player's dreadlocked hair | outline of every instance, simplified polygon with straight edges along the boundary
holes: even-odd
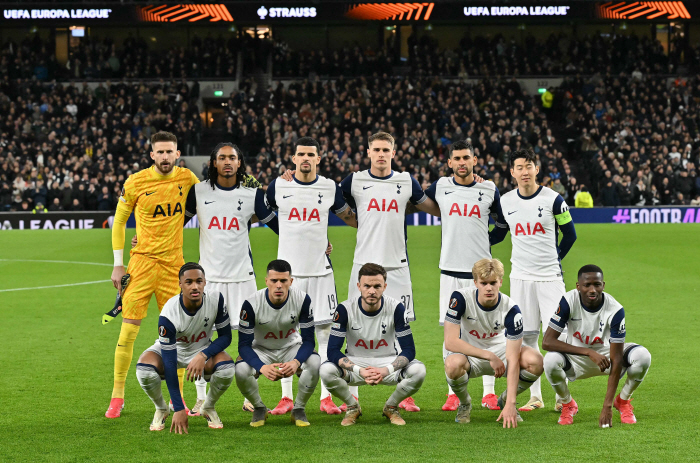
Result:
[[[239,168],[236,172],[236,186],[238,186],[245,181],[246,175],[246,166],[240,149],[235,144],[228,142],[223,142],[216,145],[211,154],[208,169],[208,180],[211,185],[212,189],[215,189],[216,182],[218,177],[218,172],[216,168],[216,160],[220,149],[224,147],[230,147],[234,149],[240,162]]]
[[[203,267],[199,264],[195,262],[187,262],[180,268],[179,273],[179,279],[183,276],[186,271],[191,270],[200,270],[203,274],[205,273]]]

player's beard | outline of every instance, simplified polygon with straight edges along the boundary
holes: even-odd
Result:
[[[460,174],[455,168],[454,173],[454,175],[462,179],[466,179],[468,176],[472,174],[473,169],[469,169],[467,166],[467,170],[465,174]]]
[[[301,173],[306,174],[310,173],[312,171],[312,167],[310,165],[306,165],[302,164],[301,166],[300,164],[299,170]]]
[[[160,163],[156,162],[156,165],[158,169],[161,173],[165,175],[169,173],[173,170],[174,164],[173,162],[167,161],[163,161]],[[163,162],[168,162],[168,166],[163,166]]]

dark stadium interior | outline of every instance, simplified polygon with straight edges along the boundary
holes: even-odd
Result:
[[[131,174],[150,165],[149,136],[160,129],[176,133],[185,163],[200,176],[203,165],[186,161],[192,155],[206,156],[219,141],[233,141],[243,150],[250,173],[266,184],[291,166],[293,142],[306,134],[318,139],[325,154],[320,173],[338,182],[350,172],[367,168],[366,145],[368,134],[385,129],[397,138],[395,169],[409,171],[425,188],[448,172],[446,159],[451,142],[469,139],[480,161],[476,173],[495,182],[502,194],[513,188],[507,163],[509,152],[531,146],[540,158],[540,182],[559,192],[571,206],[583,186],[600,206],[700,205],[698,106],[700,102],[700,24],[693,22],[578,21],[565,24],[523,24],[506,20],[500,25],[463,25],[437,20],[433,23],[377,21],[359,23],[331,22],[269,25],[267,21],[178,25],[167,23],[86,26],[75,38],[70,27],[49,27],[45,22],[10,24],[6,16],[0,31],[0,211],[32,211],[40,204],[49,210],[114,210],[122,183]],[[210,95],[203,90],[213,82],[235,83]],[[90,9],[139,2],[90,2]],[[544,87],[529,91],[522,79],[545,82]],[[54,2],[33,2],[54,9],[64,2]],[[15,2],[5,2],[7,8],[22,8]],[[543,104],[548,86],[551,105]]]

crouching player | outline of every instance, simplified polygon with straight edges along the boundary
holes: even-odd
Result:
[[[605,428],[612,426],[612,406],[620,412],[622,424],[634,424],[636,420],[631,403],[631,395],[643,380],[651,364],[651,355],[647,349],[637,344],[625,343],[625,315],[623,307],[609,294],[604,293],[605,284],[602,270],[596,265],[586,265],[579,270],[576,289],[568,292],[562,298],[558,309],[552,317],[542,343],[543,349],[550,351],[545,355],[544,365],[546,377],[559,397],[563,398],[563,406],[558,423],[562,425],[573,425],[573,417],[578,411],[578,406],[571,396],[566,379],[571,381],[602,375],[609,375],[604,402],[598,424]],[[626,371],[627,377],[619,395],[615,396],[619,381]],[[564,328],[568,328],[567,341],[563,342],[557,339]]]
[[[229,318],[223,296],[217,291],[207,291],[204,271],[199,264],[190,262],[182,266],[179,272],[179,283],[181,294],[170,299],[164,306],[159,319],[159,340],[143,353],[138,361],[136,373],[139,383],[155,405],[156,411],[149,430],[159,431],[164,429],[169,410],[162,394],[161,381],[165,378],[175,412],[170,430],[180,434],[188,432],[188,417],[179,388],[177,369],[187,367],[187,379],[193,381],[201,377],[210,382],[210,388],[200,412],[207,420],[209,428],[222,428],[223,424],[215,410],[215,404],[234,380],[234,364],[232,358],[223,350],[231,344],[232,336]],[[210,340],[214,327],[219,334],[215,342]]]
[[[276,381],[297,374],[299,378],[298,391],[291,414],[291,422],[301,427],[310,425],[305,414],[305,407],[319,380],[320,356],[314,351],[315,343],[315,333],[311,298],[305,293],[292,287],[291,266],[285,260],[273,260],[267,265],[266,288],[258,291],[243,302],[239,319],[239,355],[235,368],[237,385],[243,395],[254,407],[250,425],[254,427],[264,426],[269,411],[260,397],[257,379],[261,374],[271,381]]]
[[[381,265],[366,263],[358,271],[358,286],[361,295],[358,299],[346,301],[336,307],[327,353],[329,361],[321,366],[321,376],[331,394],[347,403],[347,412],[341,424],[345,426],[353,425],[362,414],[359,404],[350,391],[349,386],[370,385],[397,385],[396,389],[386,402],[382,413],[395,425],[406,425],[397,408],[402,401],[419,390],[426,376],[426,369],[423,363],[415,359],[415,348],[411,331],[407,322],[404,305],[397,300],[383,295],[386,288],[386,271]],[[402,351],[397,355],[394,342],[397,338]],[[342,353],[343,342],[347,340],[347,356]]]
[[[522,345],[523,329],[523,319],[519,307],[507,296],[499,292],[504,274],[503,264],[497,259],[482,259],[476,262],[472,270],[475,286],[461,289],[452,293],[445,319],[444,332],[445,347],[443,352],[447,382],[460,400],[455,421],[459,423],[470,423],[471,401],[467,388],[469,379],[487,375],[498,377],[507,376],[507,388],[498,399],[498,405],[502,411],[496,421],[503,419],[503,427],[517,427],[517,422],[522,420],[516,408],[516,395],[526,391],[543,373],[543,359],[539,351]]]

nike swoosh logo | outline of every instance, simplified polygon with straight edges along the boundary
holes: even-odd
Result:
[[[155,193],[157,191],[154,191],[149,193],[147,192],[144,194],[147,196],[149,196]]]
[[[468,320],[472,320],[476,321],[476,319],[471,317],[467,317]]]
[[[269,323],[271,321],[265,321],[267,322],[262,323],[264,322],[258,322],[259,325],[264,325]]]
[[[453,191],[449,191],[451,192],[445,192],[445,195],[451,194],[455,192]]]
[[[572,318],[571,321],[581,321],[582,319],[581,318],[577,319]]]
[[[118,343],[118,347],[126,347],[123,345],[119,345]]]
[[[362,328],[360,327],[361,328],[356,328],[352,327],[352,330],[359,330]]]
[[[216,201],[205,201],[205,205],[210,204]]]
[[[363,187],[363,191],[364,190],[374,187],[372,186],[366,186],[368,187]]]
[[[513,212],[508,212],[508,215],[512,215],[514,213],[518,211],[511,211]]]
[[[294,196],[292,195],[286,195],[288,196],[283,196],[283,200],[284,199]]]

